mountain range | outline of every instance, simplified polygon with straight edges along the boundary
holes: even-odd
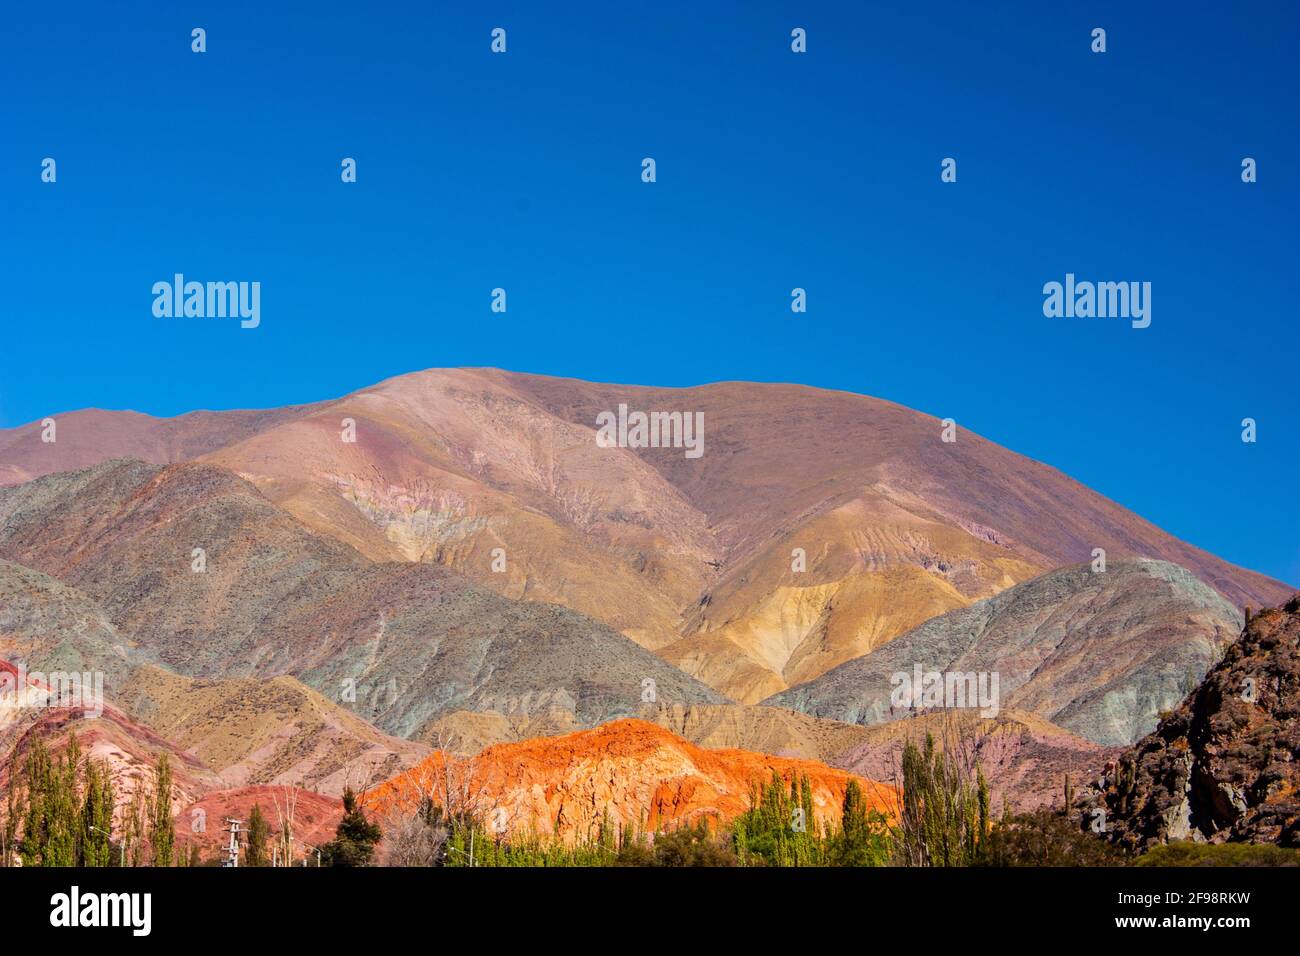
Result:
[[[1099,547],[1111,558],[1146,557],[1181,564],[1235,605],[1272,606],[1290,597],[1290,588],[1189,546],[1046,465],[1022,457],[959,428],[947,443],[939,420],[876,398],[791,385],[724,383],[677,390],[608,385],[483,369],[450,369],[404,375],[333,401],[262,412],[201,412],[169,419],[102,410],[56,415],[57,442],[42,443],[39,422],[0,434],[0,479],[12,483],[126,456],[158,464],[199,459],[238,474],[303,525],[373,560],[440,564],[512,598],[565,605],[603,621],[734,700],[752,703],[814,678],[942,612],[960,608],[1048,570],[1087,561]],[[703,413],[705,453],[695,461],[676,448],[601,448],[595,440],[598,415],[623,405],[646,411]],[[803,550],[804,571],[793,570],[795,548]]]
[[[964,738],[990,769],[993,797],[1018,809],[1050,805],[1064,775],[1091,779],[1182,701],[1239,636],[1244,608],[1282,605],[1294,589],[1183,543],[1062,474],[956,427],[880,399],[791,385],[727,383],[680,389],[607,385],[482,369],[449,369],[406,374],[336,400],[263,411],[196,412],[169,419],[99,409],[55,415],[55,441],[41,422],[0,432],[0,659],[28,671],[87,670],[104,674],[107,721],[30,706],[0,685],[0,752],[18,757],[37,735],[60,747],[75,729],[135,778],[164,751],[175,756],[178,809],[208,798],[235,809],[259,788],[306,788],[318,821],[333,820],[344,787],[370,788],[373,808],[392,809],[421,774],[468,766],[490,768],[495,803],[532,828],[579,836],[607,805],[623,820],[644,812],[668,821],[740,812],[756,774],[809,774],[828,813],[852,774],[882,793],[895,777],[902,743],[928,731],[943,739],[954,714],[893,699],[897,675],[918,670],[998,675],[998,712],[964,716]],[[693,459],[679,447],[622,447],[597,440],[598,416],[619,409],[703,415],[703,454]]]

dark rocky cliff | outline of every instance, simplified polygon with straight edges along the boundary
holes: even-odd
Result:
[[[1210,842],[1274,843],[1286,847],[1300,847],[1300,659],[1300,598],[1299,594],[1283,607],[1266,610],[1250,618],[1240,639],[1228,648],[1223,658],[1178,708],[1163,718],[1156,730],[1120,757],[1091,796],[1094,807],[1106,810],[1107,831],[1117,843],[1136,850],[1175,839]]]

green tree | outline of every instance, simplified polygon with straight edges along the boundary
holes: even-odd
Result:
[[[726,867],[738,865],[738,858],[725,841],[714,836],[705,820],[701,820],[693,826],[683,826],[657,836],[653,845],[650,865],[658,867]],[[625,862],[632,863],[634,856]]]
[[[84,784],[81,812],[81,865],[89,867],[104,867],[112,865],[111,833],[113,809],[113,790],[111,777],[106,767],[88,758],[85,762]]]
[[[788,788],[776,772],[765,786],[754,785],[751,791],[750,808],[733,822],[732,845],[741,863],[747,865],[806,866],[825,864],[826,845],[814,814],[811,784],[806,776],[792,779]]]
[[[838,866],[882,866],[888,862],[890,850],[890,838],[887,818],[881,812],[869,809],[861,788],[856,780],[849,780],[843,800],[840,828],[831,841],[828,862]]]
[[[12,866],[17,854],[16,844],[20,811],[17,798],[16,774],[12,765],[10,771],[10,778],[11,786],[7,788],[6,799],[6,812],[3,833],[0,837],[0,866],[7,867]]]
[[[23,767],[23,784],[25,788],[25,804],[19,852],[24,866],[38,866],[45,865],[46,848],[49,840],[49,796],[53,783],[53,769],[48,751],[40,737],[34,737],[31,743]]]
[[[130,802],[124,810],[120,830],[122,834],[123,850],[118,860],[125,859],[125,865],[136,867],[144,865],[147,839],[147,808],[143,785],[138,785],[132,794]]]
[[[164,753],[156,763],[152,797],[149,804],[150,828],[150,837],[153,849],[153,861],[155,866],[167,867],[172,865],[175,840],[174,822],[172,815],[172,778],[168,756]]]
[[[344,815],[337,828],[335,838],[321,849],[322,866],[360,867],[369,865],[376,845],[382,837],[380,826],[367,820],[351,787],[346,787],[343,795]]]
[[[270,827],[260,808],[260,804],[255,804],[250,814],[245,865],[251,867],[264,867],[267,863],[267,844],[269,837]]]
[[[26,793],[26,808],[23,817],[23,836],[19,843],[20,852],[25,866],[69,867],[77,865],[81,827],[78,811],[77,776],[81,763],[80,746],[74,733],[62,757],[55,761],[39,737],[33,739],[24,767],[24,786]]]
[[[896,843],[896,862],[908,866],[969,866],[978,862],[982,843],[989,830],[989,793],[981,768],[976,765],[973,772],[958,759],[937,751],[933,736],[927,733],[923,750],[908,740],[902,755],[902,807]]]

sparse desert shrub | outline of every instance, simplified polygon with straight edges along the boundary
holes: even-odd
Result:
[[[715,835],[704,820],[692,826],[684,826],[658,835],[654,841],[649,865],[659,867],[729,867],[738,865],[738,859],[726,839]],[[633,863],[629,860],[627,865],[645,865]]]
[[[1237,843],[1215,844],[1199,844],[1186,841],[1173,841],[1167,844],[1156,846],[1133,862],[1135,866],[1154,867],[1187,867],[1208,866],[1255,867],[1300,866],[1300,850],[1286,849],[1270,844],[1251,844]]]
[[[428,867],[438,865],[444,855],[443,848],[448,836],[447,829],[441,826],[438,821],[431,821],[425,813],[405,814],[393,813],[386,817],[382,826],[384,838],[379,850],[378,862],[384,866],[407,867]]]
[[[1042,866],[1085,867],[1126,865],[1126,857],[1097,835],[1080,829],[1057,812],[1041,810],[1031,813],[1006,817],[994,827],[984,841],[975,864],[987,866]]]

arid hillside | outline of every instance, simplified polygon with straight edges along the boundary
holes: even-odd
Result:
[[[604,813],[667,824],[742,812],[756,776],[810,774],[820,811],[834,812],[850,772],[863,774],[884,802],[903,741],[949,720],[931,704],[899,706],[891,697],[898,672],[997,674],[997,712],[975,720],[967,743],[985,765],[996,796],[1018,810],[1051,804],[1066,777],[1089,778],[1186,696],[1241,631],[1241,607],[1280,604],[1292,589],[1185,544],[1051,468],[912,410],[865,396],[780,384],[724,383],[681,389],[609,385],[476,368],[406,374],[334,400],[265,411],[198,412],[172,419],[94,409],[57,415],[57,441],[41,441],[41,422],[0,433],[0,657],[6,672],[67,670],[103,674],[107,720],[84,731],[122,780],[140,779],[163,752],[175,757],[180,801],[256,787],[304,787],[332,798],[350,783],[382,810],[427,792],[437,774],[469,775],[508,828],[584,836]],[[15,755],[37,735],[61,747],[76,721],[27,690],[0,702],[0,748]],[[601,438],[601,420],[633,411],[702,425],[691,448],[667,432],[651,447]],[[1091,566],[1097,548],[1106,551],[1105,571]]]
[[[263,412],[204,412],[169,420],[101,410],[59,416],[58,447],[39,442],[40,422],[0,434],[0,482],[12,482],[128,454],[157,463],[202,458],[239,474],[304,526],[348,545],[371,560],[443,564],[510,598],[561,604],[595,617],[735,700],[752,703],[815,678],[944,612],[966,606],[1051,569],[1086,561],[1101,547],[1111,560],[1143,556],[1182,565],[1238,607],[1275,605],[1290,596],[1288,586],[1224,562],[1175,538],[1055,470],[984,440],[956,423],[955,441],[944,441],[942,422],[898,405],[860,395],[782,384],[724,383],[681,389],[610,385],[481,369],[443,369],[403,375],[332,401]],[[619,410],[703,415],[703,454],[688,458],[683,447],[603,447],[597,441],[598,415]]]
[[[271,831],[266,853],[271,857],[277,833],[285,822],[291,821],[294,838],[288,849],[293,865],[316,866],[315,850],[331,840],[342,817],[342,805],[339,799],[292,787],[261,785],[212,791],[181,808],[176,818],[176,832],[179,843],[199,845],[204,860],[224,859],[230,836],[225,821],[232,818],[240,821],[245,835],[254,807],[259,808]],[[246,855],[241,851],[240,865],[246,865]]]
[[[212,679],[294,677],[391,735],[420,739],[428,723],[456,709],[528,716],[568,712],[580,727],[637,714],[644,700],[684,703],[722,703],[726,699],[605,624],[564,607],[509,599],[435,563],[371,561],[344,543],[313,532],[271,503],[251,483],[209,463],[185,463],[166,467],[116,459],[81,471],[46,476],[23,485],[0,489],[0,556],[75,588],[96,603],[117,633],[129,636],[136,657],[186,676]]]
[[[1219,658],[1241,628],[1239,611],[1183,568],[1164,562],[1138,560],[1112,563],[1101,573],[1087,564],[1050,572],[971,606],[935,618],[877,650],[838,667],[815,680],[775,695],[763,703],[851,723],[878,724],[944,706],[980,711],[1015,707],[1104,746],[1129,745],[1155,726],[1160,711],[1175,705]],[[928,700],[919,688],[910,704],[900,694],[914,684],[918,669],[924,686],[926,674],[973,675],[978,683],[953,687],[967,695],[963,700]],[[992,691],[995,677],[997,685],[993,709],[977,705],[975,690]]]
[[[153,766],[161,752],[174,755],[178,784],[184,786],[187,766],[194,781],[190,796],[210,787],[263,783],[295,784],[337,795],[348,782],[359,788],[388,777],[426,756],[428,747],[386,735],[350,711],[344,702],[332,702],[290,677],[207,679],[186,678],[150,662],[150,654],[120,633],[102,609],[83,592],[29,568],[0,559],[0,762],[4,762],[27,734],[39,734],[51,747],[65,745],[68,733],[76,732],[94,757],[103,756],[115,779]],[[119,792],[130,793],[135,782],[124,780]],[[68,691],[80,695],[77,700],[63,699]],[[78,682],[64,685],[74,674]]]

